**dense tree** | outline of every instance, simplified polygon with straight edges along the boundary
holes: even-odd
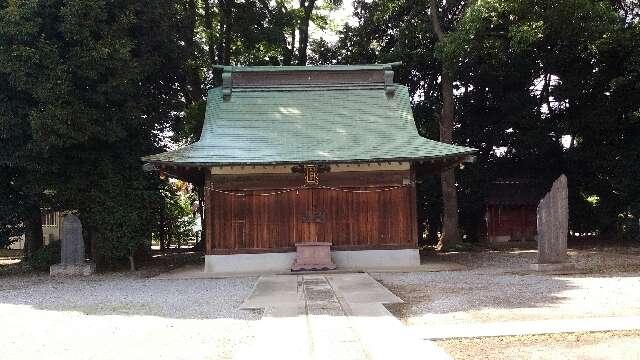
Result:
[[[638,13],[633,1],[608,1],[583,0],[570,3],[563,2],[491,0],[464,2],[434,2],[442,16],[443,37],[439,39],[433,34],[433,23],[428,15],[430,3],[410,0],[354,2],[358,26],[345,26],[337,45],[315,42],[313,63],[355,63],[403,61],[404,65],[398,72],[400,82],[408,85],[414,102],[414,113],[419,131],[427,137],[438,138],[439,112],[444,108],[439,104],[440,71],[442,64],[448,64],[452,72],[456,119],[453,137],[455,143],[471,146],[479,149],[477,162],[458,172],[458,188],[461,228],[467,237],[478,238],[484,231],[484,201],[487,188],[492,181],[501,178],[532,178],[548,183],[561,173],[567,173],[570,180],[572,229],[579,232],[598,231],[604,235],[637,230],[639,181],[633,180],[638,168],[638,72]],[[427,218],[430,238],[440,230],[441,206],[431,180],[421,176],[418,195]]]
[[[407,85],[411,93],[417,128],[423,136],[478,148],[477,162],[443,176],[444,182],[419,172],[418,196],[429,241],[435,244],[438,234],[452,245],[458,238],[477,239],[483,234],[484,199],[489,183],[500,178],[534,178],[548,183],[562,172],[568,174],[570,185],[571,229],[580,232],[596,231],[606,237],[636,236],[640,214],[640,40],[640,14],[637,0],[580,0],[569,2],[494,0],[459,1],[355,0],[354,6],[355,25],[345,25],[336,44],[310,37],[311,29],[330,26],[329,15],[341,1],[183,0],[157,2],[86,0],[0,0],[0,246],[7,245],[9,237],[25,233],[28,254],[42,246],[41,208],[79,211],[95,256],[105,260],[131,257],[153,231],[168,231],[160,219],[168,184],[141,170],[140,156],[159,152],[169,142],[181,144],[195,141],[202,127],[207,89],[220,83],[218,64],[249,65],[346,64],[402,61],[395,80]],[[457,213],[462,236],[455,235]]]
[[[178,38],[165,35],[177,32],[178,18],[175,3],[109,2],[97,1],[29,1],[1,3],[0,56],[0,74],[11,88],[1,93],[8,100],[2,102],[3,147],[0,151],[3,164],[16,174],[13,185],[38,212],[31,212],[22,218],[28,228],[30,220],[40,222],[39,209],[48,205],[43,201],[47,194],[52,194],[58,204],[65,209],[78,211],[93,244],[94,256],[106,259],[125,258],[148,239],[154,222],[149,219],[157,193],[157,180],[142,171],[139,157],[158,150],[158,133],[169,125],[175,111],[181,108],[180,94],[175,85],[183,63],[179,58],[181,44]]]

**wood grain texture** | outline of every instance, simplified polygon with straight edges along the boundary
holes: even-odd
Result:
[[[259,182],[259,179],[246,178],[242,181],[229,182],[223,187],[223,191],[245,194],[241,196],[220,192],[215,183],[207,192],[209,225],[206,250],[206,254],[242,252],[269,249],[293,249],[296,242],[316,241],[321,242],[330,242],[336,247],[357,248],[397,247],[406,248],[415,247],[417,233],[415,205],[415,187],[411,185],[394,188],[390,190],[369,192],[353,192],[353,190],[382,190],[402,184],[402,178],[411,176],[409,171],[387,177],[372,173],[362,179],[360,174],[355,178],[348,176],[337,176],[347,183],[360,179],[369,186],[343,186],[336,188],[350,191],[320,188],[306,188],[265,196],[261,194],[282,191],[284,184],[291,185],[301,174],[282,175],[270,177],[265,183],[272,185],[270,189],[263,188],[247,190],[245,186]],[[322,184],[332,179],[324,175]],[[234,190],[232,184],[243,188]]]
[[[509,236],[511,240],[525,241],[526,240],[535,240],[536,230],[536,206],[528,205],[489,205],[487,208],[487,234],[489,238],[500,236]]]
[[[273,190],[297,188],[305,185],[303,173],[291,173],[289,174],[259,174],[237,175],[212,175],[211,180],[215,188],[223,190]],[[391,171],[353,171],[321,173],[319,175],[320,185],[324,186],[341,187],[373,187],[402,185],[404,180],[410,180],[411,177],[410,170],[393,170]],[[376,165],[372,166],[375,170]]]
[[[315,85],[333,85],[356,84],[384,84],[383,71],[375,70],[362,70],[349,72],[339,71],[309,71],[287,72],[236,72],[232,74],[233,82],[233,86],[237,88],[250,87],[262,87],[284,85],[304,85],[308,86]]]

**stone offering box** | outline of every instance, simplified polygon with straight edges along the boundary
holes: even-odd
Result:
[[[296,243],[296,256],[293,264],[291,268],[292,271],[317,270],[331,270],[336,269],[336,265],[332,262],[331,258],[330,249],[331,243],[327,242],[305,242],[303,243]]]

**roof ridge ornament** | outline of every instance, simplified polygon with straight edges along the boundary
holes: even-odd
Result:
[[[229,100],[231,96],[232,92],[232,73],[226,71],[222,73],[222,88],[223,100]]]
[[[385,70],[384,73],[384,80],[385,94],[388,96],[393,96],[395,95],[396,87],[394,83],[394,71],[392,70]]]

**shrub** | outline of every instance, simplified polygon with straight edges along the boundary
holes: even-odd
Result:
[[[40,271],[49,271],[50,266],[61,262],[61,252],[60,241],[53,241],[34,252],[28,260],[28,264],[32,269]]]

